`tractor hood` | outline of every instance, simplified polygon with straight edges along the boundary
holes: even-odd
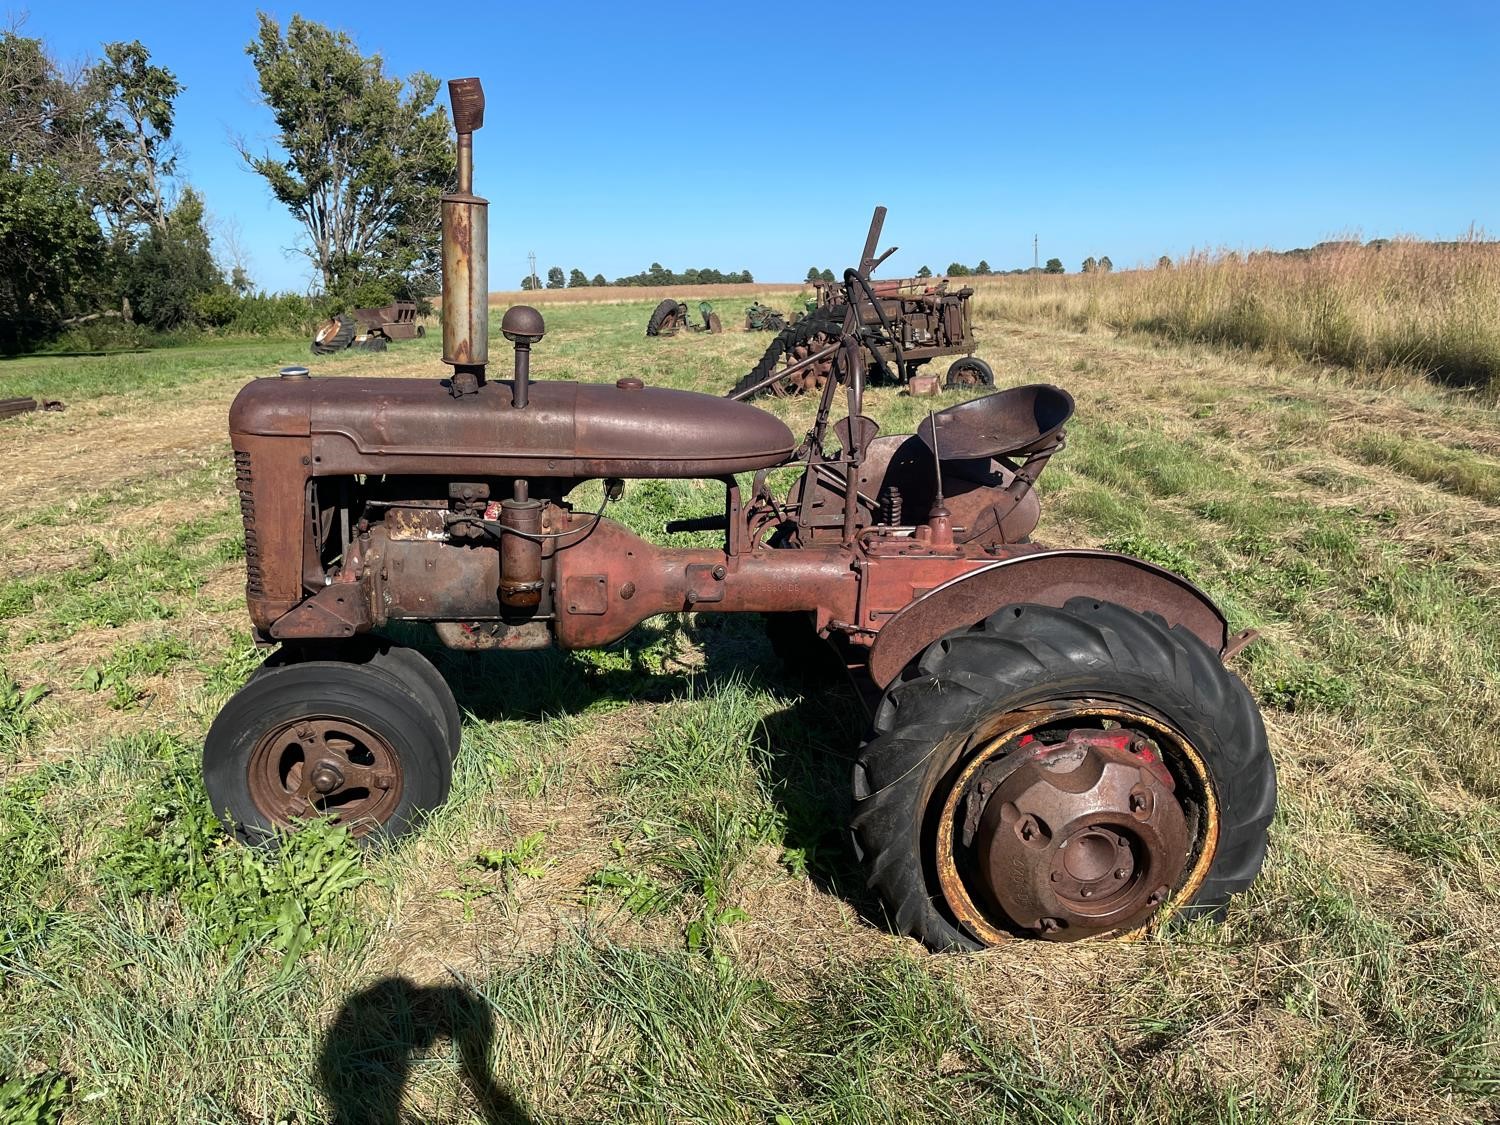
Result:
[[[616,385],[545,381],[531,382],[528,406],[514,409],[510,382],[489,382],[476,393],[454,398],[445,381],[427,379],[282,377],[256,380],[242,389],[230,410],[230,430],[235,435],[304,437],[311,440],[312,475],[470,473],[499,476],[669,478],[711,477],[779,465],[791,457],[796,441],[783,421],[756,407],[710,395],[641,385],[638,379],[622,379]]]

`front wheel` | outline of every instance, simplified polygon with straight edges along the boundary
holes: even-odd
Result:
[[[935,641],[887,692],[855,769],[853,825],[856,849],[897,930],[938,949],[974,949],[1021,935],[1066,940],[1130,934],[1173,917],[1220,916],[1230,895],[1247,888],[1261,868],[1275,802],[1275,775],[1258,709],[1243,685],[1197,637],[1160,619],[1093,599],[1074,598],[1062,609],[1031,605],[1005,607],[972,629]]]
[[[976,357],[970,356],[954,362],[948,369],[945,380],[945,387],[951,388],[993,387],[995,383],[993,371],[988,363]]]
[[[355,838],[396,837],[416,827],[425,813],[439,807],[447,797],[452,771],[447,732],[426,701],[370,665],[315,660],[264,669],[231,698],[210,727],[204,746],[204,780],[213,809],[243,843],[272,843],[278,832],[293,830],[308,818],[325,817],[346,826]]]

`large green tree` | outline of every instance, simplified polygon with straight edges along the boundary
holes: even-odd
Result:
[[[147,318],[154,327],[177,327],[190,318],[193,301],[222,282],[209,252],[202,203],[196,195],[176,212],[176,154],[171,141],[175,100],[183,89],[170,70],[156,65],[140,42],[105,44],[101,60],[69,71],[58,65],[43,41],[0,31],[0,142],[6,145],[0,171],[0,317],[6,320],[4,346],[11,350],[36,343],[74,318],[127,315],[137,295],[148,293],[147,304],[171,314]],[[158,298],[170,289],[170,302]]]
[[[261,12],[258,35],[246,48],[258,72],[261,95],[276,121],[278,153],[254,154],[243,140],[238,144],[242,157],[305,227],[306,251],[330,292],[347,292],[369,278],[385,279],[403,296],[435,293],[440,260],[440,196],[454,176],[456,158],[446,110],[436,102],[439,80],[419,71],[405,80],[385,75],[380,56],[365,57],[347,35],[294,14],[283,32],[275,18]]]
[[[178,152],[171,138],[175,115],[175,98],[184,90],[172,71],[151,63],[149,51],[139,42],[105,44],[104,57],[92,68],[89,77],[100,155],[99,178],[96,195],[106,226],[117,235],[124,232],[165,231],[172,208]]]

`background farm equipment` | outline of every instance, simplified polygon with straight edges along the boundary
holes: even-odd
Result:
[[[745,330],[750,331],[767,331],[780,332],[788,326],[787,316],[779,310],[755,301],[747,308],[745,316]]]
[[[717,335],[723,331],[721,319],[708,301],[699,302],[699,312],[703,319],[702,326],[693,324],[685,302],[667,298],[660,302],[648,319],[646,337],[671,336],[683,328]]]
[[[247,609],[258,642],[282,645],[213,720],[203,752],[205,784],[214,808],[243,842],[269,844],[312,819],[329,818],[363,839],[411,832],[448,796],[462,723],[452,691],[427,658],[383,632],[426,625],[450,648],[467,651],[602,648],[658,614],[761,613],[801,653],[827,642],[871,721],[849,792],[855,850],[896,928],[942,950],[972,949],[1024,935],[1062,941],[1126,934],[1173,916],[1213,916],[1259,872],[1274,804],[1274,772],[1252,697],[1223,663],[1241,646],[1218,607],[1187,580],[1128,555],[1038,545],[1038,477],[1063,444],[1074,400],[1054,385],[1016,386],[930,414],[915,433],[884,434],[864,410],[869,303],[900,361],[899,341],[863,269],[846,271],[842,322],[820,309],[831,362],[812,425],[800,439],[773,413],[708,394],[649,386],[632,374],[603,385],[531,378],[532,349],[546,336],[542,314],[524,305],[507,309],[499,328],[515,350],[509,380],[488,378],[486,202],[472,194],[472,134],[484,112],[476,78],[450,83],[459,142],[458,192],[443,197],[443,356],[450,378],[312,378],[303,367],[243,387],[228,417],[245,535]],[[666,521],[661,533],[721,531],[716,547],[663,546],[604,514],[632,480],[718,482],[724,500],[716,514]],[[579,490],[597,486],[597,508],[579,503]]]
[[[65,404],[60,401],[30,398],[26,397],[0,399],[0,420],[36,411],[61,411],[65,409]]]
[[[781,330],[755,368],[730,391],[731,397],[744,397],[743,392],[783,395],[816,391],[830,375],[835,328],[841,323],[851,299],[851,272],[863,279],[852,295],[860,314],[860,342],[875,373],[889,382],[907,382],[934,358],[953,355],[964,357],[950,365],[946,386],[994,386],[991,366],[973,355],[977,348],[969,307],[972,288],[951,289],[948,278],[871,281],[870,275],[896,248],[875,253],[887,211],[883,206],[875,208],[858,271],[847,271],[844,282],[814,282],[816,298],[807,317]]]
[[[362,350],[383,351],[390,341],[420,338],[425,335],[425,327],[417,322],[418,307],[415,302],[396,301],[386,306],[356,309],[336,316],[319,327],[311,343],[311,351],[318,355],[328,355],[351,347]]]

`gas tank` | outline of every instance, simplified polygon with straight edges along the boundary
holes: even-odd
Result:
[[[301,436],[311,439],[313,475],[362,474],[471,474],[495,476],[669,478],[712,477],[774,466],[789,460],[796,443],[782,420],[756,407],[707,394],[642,386],[638,380],[624,379],[613,385],[547,381],[531,382],[527,407],[514,408],[510,382],[489,382],[475,393],[455,398],[440,380],[355,377],[311,378],[260,379],[243,388],[230,410],[231,431],[235,434]]]

